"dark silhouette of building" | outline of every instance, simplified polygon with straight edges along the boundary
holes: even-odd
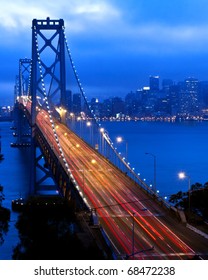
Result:
[[[81,111],[81,94],[79,93],[75,94],[73,94],[73,111],[76,115],[76,113],[80,113]]]
[[[73,108],[72,103],[72,94],[71,90],[67,90],[66,93],[66,105],[67,109],[71,112]]]

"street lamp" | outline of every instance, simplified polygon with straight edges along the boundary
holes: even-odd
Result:
[[[150,153],[145,152],[147,153],[144,154],[152,156],[154,159],[154,191],[156,194],[156,156],[154,154]]]
[[[191,188],[190,181],[190,176],[188,175],[184,172],[180,172],[178,175],[179,179],[183,179],[187,178],[188,180],[188,209],[190,215],[190,186]]]
[[[123,139],[123,138],[119,136],[119,137],[116,138],[117,143],[120,143],[125,141],[126,145],[126,161],[128,161],[128,142]]]
[[[78,121],[80,125],[79,126],[79,131],[81,139],[82,137],[82,120],[81,116],[79,116],[77,117],[77,121]]]
[[[92,133],[93,126],[92,122],[88,121],[87,120],[86,125],[89,129],[90,137],[89,141],[91,146],[93,146],[93,131]]]
[[[104,155],[104,132],[105,132],[104,128],[100,128],[100,149],[102,154]]]

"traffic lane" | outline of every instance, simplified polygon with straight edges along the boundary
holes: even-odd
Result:
[[[115,204],[114,204],[114,208],[119,206],[115,206],[117,204],[118,205],[123,205],[121,204],[126,203],[126,200],[119,200],[121,201],[116,200],[116,204]],[[123,216],[123,211],[120,211],[121,213],[122,214],[118,213],[117,214],[114,210],[115,213],[113,214],[116,216]],[[122,228],[127,228],[130,234],[132,234],[131,230],[129,231],[128,228],[129,225],[125,223],[125,226]],[[159,235],[160,238],[163,239],[161,235],[154,230],[153,230],[155,235],[156,234]],[[142,249],[140,248],[144,249],[146,246],[147,248],[146,243],[145,245],[141,247],[141,244],[139,248]],[[153,237],[152,238],[156,240],[155,237],[148,232],[149,235]],[[135,220],[138,224],[139,223],[138,218],[135,218]],[[139,209],[134,210],[136,209],[132,209],[130,210],[135,212]],[[146,231],[148,230],[144,227],[142,228]],[[113,195],[111,192],[111,197],[113,197]],[[141,239],[141,234],[139,235],[140,239]],[[175,250],[173,253],[176,255],[176,254]],[[113,215],[111,212],[109,215]],[[140,225],[141,226],[142,226],[141,222]],[[108,205],[107,203],[106,207]],[[124,216],[126,216],[125,213]],[[149,227],[151,226],[149,225],[148,225]],[[172,251],[174,250],[172,249],[171,249]],[[144,220],[143,222],[145,222]],[[150,248],[150,245],[149,246]],[[159,253],[158,254],[159,256]]]
[[[162,237],[161,236],[158,232],[159,237],[163,240],[165,239]],[[168,247],[169,245],[172,250],[172,247],[168,244]],[[89,159],[88,158],[88,160],[89,160]],[[171,243],[171,245],[172,245],[172,244]]]

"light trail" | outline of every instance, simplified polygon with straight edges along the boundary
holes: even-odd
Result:
[[[37,124],[55,151],[57,155],[60,155],[59,145],[61,146],[63,153],[73,175],[83,195],[87,200],[88,204],[97,211],[101,224],[120,255],[130,255],[130,258],[143,259],[186,259],[194,256],[195,252],[180,238],[171,230],[167,223],[161,221],[162,216],[165,215],[164,210],[154,201],[135,183],[127,176],[111,164],[108,160],[101,156],[64,125],[56,121],[56,132],[60,141],[56,142],[49,118],[42,115],[47,116],[47,112],[42,111],[37,114]],[[134,219],[135,226],[134,231],[134,252],[141,252],[132,257],[132,219]],[[30,113],[30,107],[27,103],[27,108]],[[162,213],[157,217],[154,213]],[[155,248],[148,251],[147,248]]]

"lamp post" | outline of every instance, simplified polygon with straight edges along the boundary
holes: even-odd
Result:
[[[190,208],[191,204],[190,197],[190,191],[191,185],[190,180],[191,182],[190,176],[188,175],[184,172],[180,172],[178,175],[178,176],[180,179],[184,179],[187,178],[188,180],[188,211],[190,215]]]
[[[100,128],[100,150],[102,155],[104,155],[104,132],[105,132],[104,128]]]
[[[66,118],[67,110],[61,107],[56,107],[56,111],[59,113],[60,117],[60,121],[64,124],[66,124]]]
[[[156,194],[156,156],[154,154],[150,153],[145,152],[147,153],[144,154],[152,156],[154,160],[154,191]]]
[[[82,139],[82,133],[81,126],[81,122],[82,120],[80,116],[78,118],[77,116],[77,121],[78,121],[80,125],[79,126],[79,132],[80,134],[79,135]]]
[[[91,146],[93,146],[93,142],[92,129],[92,123],[93,122],[87,121],[86,126],[89,127],[90,139],[89,141]]]
[[[120,143],[125,141],[126,145],[126,161],[128,161],[128,142],[123,139],[123,138],[119,136],[119,137],[116,138],[117,143]]]

